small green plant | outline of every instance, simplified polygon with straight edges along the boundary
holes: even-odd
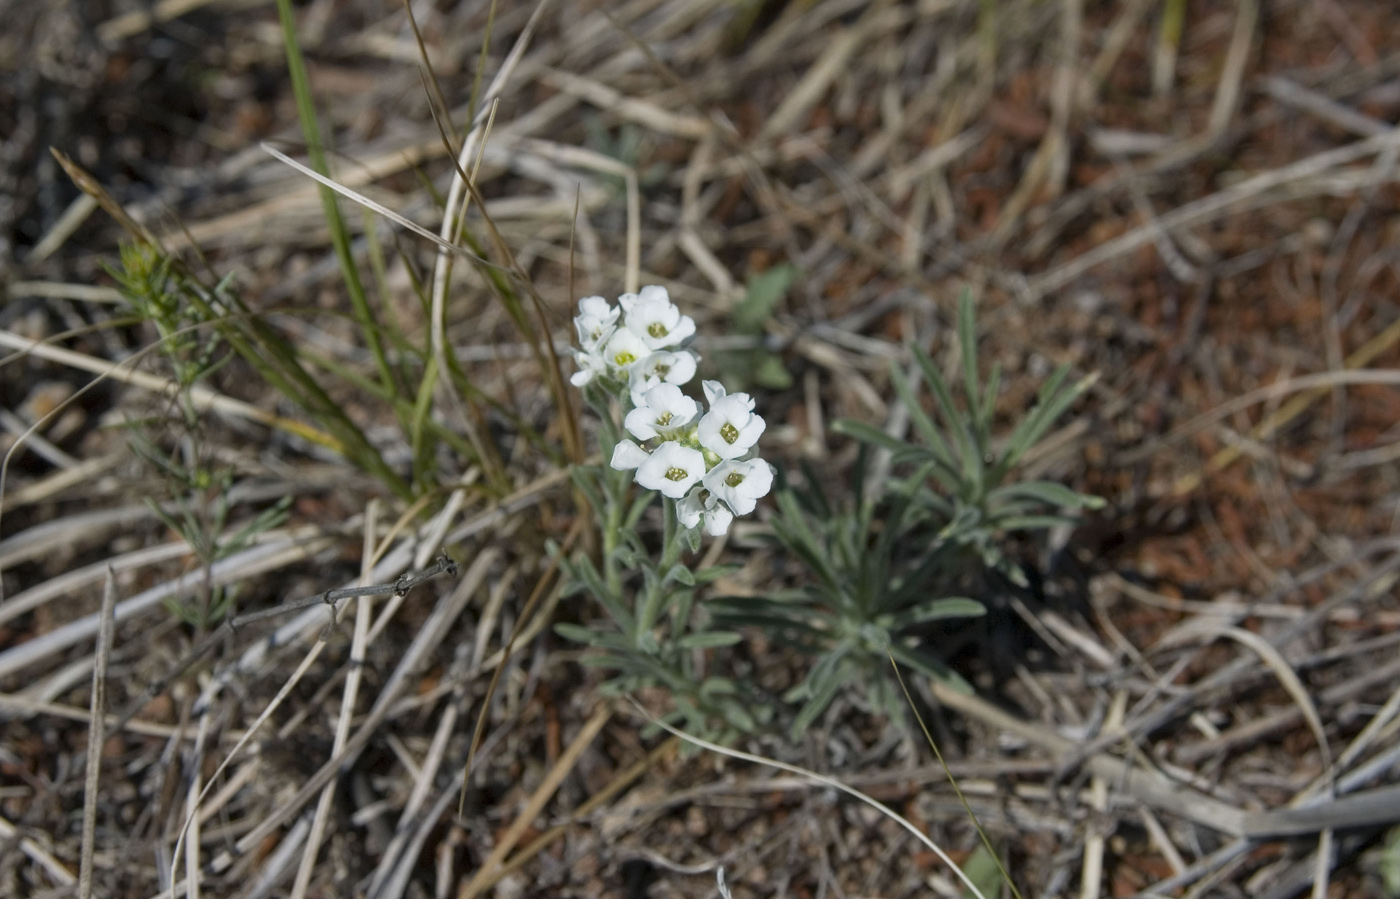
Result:
[[[703,383],[709,410],[702,415],[698,404],[679,389],[695,375],[697,357],[678,346],[694,332],[694,322],[674,307],[662,287],[646,287],[638,294],[624,294],[617,309],[598,296],[583,299],[575,322],[581,348],[574,353],[580,370],[572,379],[600,419],[600,445],[608,465],[574,467],[574,481],[594,511],[602,538],[600,566],[583,554],[562,562],[573,591],[587,591],[607,614],[589,626],[562,623],[555,626],[560,635],[600,650],[584,662],[617,672],[603,690],[612,694],[662,687],[675,705],[667,720],[682,721],[688,730],[723,742],[758,728],[768,714],[743,684],[705,672],[705,651],[739,642],[739,634],[721,629],[694,604],[695,589],[725,573],[723,565],[692,572],[682,554],[699,549],[701,528],[715,536],[726,533],[735,515],[749,514],[772,483],[771,468],[751,454],[765,426],[746,393],[728,394],[717,381]],[[663,508],[659,555],[648,545],[640,525],[659,492]],[[614,417],[619,411],[630,438],[623,436]],[[633,497],[633,481],[644,489]]]
[[[159,332],[159,351],[170,367],[175,391],[171,401],[178,415],[127,423],[133,450],[161,474],[170,492],[164,504],[148,496],[146,501],[160,520],[187,543],[199,564],[207,571],[215,562],[243,550],[259,534],[283,524],[291,501],[289,496],[258,514],[228,535],[233,470],[228,466],[212,464],[206,451],[201,417],[192,400],[192,388],[212,375],[232,357],[214,321],[231,305],[228,279],[205,291],[166,256],[147,244],[126,244],[121,247],[121,268],[108,268],[135,313]],[[165,602],[169,612],[201,632],[217,625],[235,610],[236,589],[209,583],[194,597],[171,597]],[[173,426],[175,437],[164,441]]]
[[[864,683],[871,705],[897,720],[903,717],[904,705],[888,674],[889,657],[928,676],[966,688],[966,684],[929,652],[928,631],[933,622],[984,615],[984,606],[966,594],[980,590],[986,569],[994,569],[1017,583],[1027,579],[1003,549],[1009,535],[1069,522],[1078,510],[1100,507],[1101,501],[1048,481],[1015,481],[1017,465],[1091,381],[1066,386],[1067,368],[1058,369],[1041,389],[1036,407],[1000,443],[991,437],[1000,373],[995,367],[984,385],[978,375],[974,308],[966,294],[959,305],[958,326],[966,410],[955,404],[950,388],[927,354],[916,348],[914,356],[935,400],[938,420],[923,410],[915,390],[895,367],[892,374],[900,401],[907,407],[920,443],[909,443],[863,423],[841,420],[834,427],[865,443],[857,463],[854,501],[843,505],[829,499],[809,472],[806,490],[784,489],[778,493],[779,514],[773,521],[775,539],[804,564],[810,580],[795,589],[760,597],[726,598],[714,602],[716,622],[725,627],[753,626],[817,659],[804,680],[786,698],[801,703],[793,728],[794,737],[806,729],[844,688]],[[904,473],[871,492],[864,483],[869,450],[877,446],[891,452],[891,464]]]
[[[958,407],[948,384],[925,351],[915,346],[914,357],[936,403],[937,419],[924,411],[914,388],[897,367],[892,368],[893,383],[901,403],[907,408],[920,443],[908,443],[869,425],[851,420],[836,421],[834,429],[892,452],[892,463],[917,465],[927,483],[912,496],[940,525],[936,538],[968,549],[986,565],[1024,587],[1025,573],[1006,559],[1003,542],[1010,533],[1041,530],[1072,521],[1079,510],[1102,508],[1101,498],[1083,495],[1050,480],[1015,481],[1015,469],[1061,415],[1096,380],[1091,376],[1067,385],[1069,366],[1059,366],[1041,387],[1034,406],[1003,441],[993,440],[992,428],[1001,376],[1000,365],[994,366],[985,384],[980,382],[974,304],[969,293],[963,293],[958,310],[958,338],[962,359],[962,385],[966,409]]]
[[[807,490],[785,489],[778,493],[779,514],[772,520],[775,538],[804,564],[812,579],[798,588],[757,597],[725,597],[714,602],[715,618],[723,627],[758,626],[769,638],[818,658],[805,678],[784,697],[801,705],[791,729],[795,739],[808,728],[844,687],[866,682],[872,705],[896,721],[903,718],[903,701],[888,673],[890,655],[930,677],[961,683],[953,672],[918,648],[909,631],[929,622],[984,614],[983,605],[967,598],[941,595],[936,588],[949,580],[954,556],[945,543],[934,543],[919,551],[908,538],[920,512],[908,490],[891,489],[882,497],[871,501],[863,495],[866,452],[857,462],[854,503],[839,507],[819,488],[820,480],[809,472]]]
[[[201,464],[194,468],[187,468],[152,444],[141,445],[141,437],[133,438],[135,450],[164,474],[171,493],[170,501],[163,505],[148,497],[147,503],[160,520],[187,543],[202,568],[207,572],[216,562],[245,550],[260,534],[285,524],[292,499],[287,496],[261,511],[231,534],[227,532],[233,503],[229,500],[234,474],[228,467],[211,467]],[[170,597],[165,600],[167,610],[197,631],[208,631],[236,612],[237,587],[206,582],[195,597]]]
[[[190,402],[190,388],[198,381],[207,378],[231,358],[226,343],[217,329],[209,326],[228,306],[231,278],[225,278],[208,291],[205,302],[192,302],[189,294],[198,288],[171,259],[147,243],[123,243],[120,248],[120,266],[106,266],[107,273],[117,282],[119,290],[137,316],[155,327],[161,342],[160,351],[171,366],[183,418],[192,425],[198,417]]]

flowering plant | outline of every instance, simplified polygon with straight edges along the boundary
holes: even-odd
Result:
[[[669,690],[678,716],[690,729],[720,737],[755,728],[754,703],[735,682],[705,674],[702,650],[738,642],[737,633],[709,629],[709,620],[693,613],[693,589],[725,572],[721,565],[694,572],[680,559],[685,549],[697,550],[703,532],[715,537],[726,534],[735,516],[752,513],[774,483],[772,467],[753,453],[766,425],[747,393],[729,394],[718,381],[702,382],[706,409],[680,389],[696,375],[699,356],[681,345],[695,334],[695,322],[672,304],[664,287],[648,286],[633,294],[623,294],[615,307],[599,296],[582,299],[574,321],[579,346],[572,351],[579,371],[570,379],[600,416],[600,445],[609,465],[576,467],[573,478],[597,514],[602,535],[601,571],[584,554],[564,563],[574,589],[585,589],[599,601],[611,618],[588,627],[562,623],[556,627],[563,636],[604,650],[585,661],[620,672],[605,688],[616,693],[659,686]],[[658,493],[663,507],[660,558],[648,549],[637,527]],[[638,572],[642,581],[628,602],[629,580]],[[647,492],[630,499],[633,482]]]
[[[1037,402],[1002,441],[993,438],[992,427],[1001,373],[994,367],[986,384],[980,381],[974,303],[965,293],[957,317],[964,406],[955,403],[951,386],[924,351],[911,348],[939,417],[926,413],[913,384],[892,364],[892,380],[919,442],[905,441],[867,423],[838,419],[833,429],[863,441],[856,464],[853,502],[826,496],[820,477],[808,472],[806,490],[786,488],[778,495],[778,513],[772,520],[774,538],[803,563],[811,577],[795,588],[762,596],[718,598],[710,604],[720,627],[760,626],[771,640],[817,658],[805,678],[784,697],[801,704],[791,730],[796,739],[846,688],[858,687],[871,706],[898,720],[907,701],[890,677],[890,660],[964,690],[971,688],[941,661],[936,650],[951,620],[977,618],[987,611],[976,596],[995,601],[1007,585],[1027,584],[1026,574],[1005,551],[1012,539],[1073,521],[1081,510],[1099,508],[1104,502],[1048,480],[1023,480],[1015,477],[1018,464],[1092,381],[1092,377],[1067,385],[1068,367],[1059,368],[1040,389]],[[890,464],[906,474],[870,485],[866,460],[877,448],[889,453]]]

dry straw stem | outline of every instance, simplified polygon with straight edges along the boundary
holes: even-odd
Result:
[[[494,609],[498,610],[513,587],[518,571],[514,564],[501,575],[491,593],[477,626],[478,650],[470,655],[459,646],[454,664],[445,680],[450,684],[453,697],[440,718],[425,756],[411,773],[413,788],[399,815],[398,823],[388,845],[383,852],[366,894],[381,899],[399,899],[408,885],[408,875],[417,862],[427,830],[436,826],[442,812],[438,810],[432,816],[421,816],[430,794],[438,787],[437,776],[445,758],[450,738],[456,734],[460,711],[465,702],[466,687],[474,673],[471,658],[480,656],[480,646],[494,628]],[[491,703],[488,695],[484,704]]]
[[[837,779],[794,765],[722,746],[684,732],[653,716],[633,699],[632,704],[639,715],[652,724],[691,744],[718,754],[784,771],[809,779],[812,784],[833,788],[857,799],[893,821],[923,844],[950,868],[972,896],[982,899],[987,899],[948,854],[911,822],[883,803]]]
[[[594,813],[628,787],[659,762],[674,755],[680,744],[680,738],[672,736],[650,752],[643,758],[617,774],[608,784],[573,811],[569,823],[556,825],[548,829],[498,868],[495,876],[489,879],[482,889],[488,889],[501,879],[522,867],[555,841],[566,834],[574,822],[581,820]]]
[[[200,843],[199,828],[201,820],[200,810],[205,796],[252,738],[293,690],[326,646],[326,641],[322,639],[315,642],[297,667],[249,728],[231,748],[210,779],[207,786],[200,787],[200,766],[195,766],[185,811],[184,822],[176,838],[168,881],[173,884],[179,882],[179,867],[181,845],[187,846],[186,869],[190,876],[185,886],[190,897],[198,893],[200,876],[203,870],[198,860],[198,850]],[[222,681],[212,681],[201,697],[201,702],[207,710],[213,703],[222,687]],[[210,714],[201,714],[195,753],[196,760],[202,762],[202,747]]]
[[[107,378],[164,395],[174,394],[180,388],[170,379],[130,369],[156,348],[157,343],[117,364],[0,330],[0,346],[18,351],[18,355],[6,356],[4,362],[26,355],[100,375],[99,379],[85,386],[86,391]],[[189,394],[195,409],[202,411],[217,411],[293,433],[324,446],[338,450],[338,443],[328,435],[297,421],[281,417],[199,385],[191,385]],[[81,394],[79,392],[34,424],[31,431],[41,428],[75,401]]]
[[[1069,284],[1092,268],[1131,252],[1151,242],[1155,233],[1196,225],[1238,208],[1267,205],[1272,201],[1272,193],[1286,187],[1305,185],[1310,179],[1317,181],[1344,165],[1380,152],[1400,141],[1400,128],[1393,128],[1383,133],[1340,147],[1321,152],[1273,170],[1261,173],[1216,193],[1188,203],[1161,216],[1159,220],[1142,225],[1117,238],[1110,240],[1047,272],[1029,279],[1026,288],[1027,298],[1038,299]]]
[[[533,793],[516,819],[498,840],[489,855],[475,875],[458,890],[457,899],[473,899],[477,896],[500,876],[497,872],[507,856],[539,815],[564,779],[573,769],[584,752],[611,717],[612,711],[605,706],[600,708],[584,723],[579,732]]]
[[[449,371],[446,356],[446,294],[450,278],[454,247],[465,216],[465,204],[473,190],[465,171],[471,166],[479,144],[484,142],[486,129],[495,107],[493,101],[498,98],[521,59],[548,2],[540,0],[474,112],[476,116],[463,141],[457,156],[439,233],[434,241],[439,247],[433,270],[430,314],[431,332],[431,352],[441,374]],[[449,380],[444,378],[442,384],[451,389]]]
[[[123,302],[121,294],[116,288],[75,283],[44,281],[16,281],[6,288],[8,295],[12,300],[27,297],[70,300],[108,305],[114,305]]]
[[[36,244],[24,261],[28,267],[36,267],[47,259],[63,245],[99,205],[97,200],[88,194],[83,193],[73,200],[64,212],[40,241]]]
[[[1061,28],[1055,76],[1051,93],[1051,122],[1019,185],[1004,205],[990,239],[992,246],[1001,247],[1017,230],[1021,217],[1043,189],[1053,198],[1062,194],[1069,167],[1068,131],[1073,107],[1083,22],[1083,0],[1061,0]]]
[[[69,571],[8,598],[0,607],[0,626],[41,606],[45,603],[65,595],[71,595],[103,578],[107,572],[126,573],[171,560],[189,558],[192,554],[189,545],[182,540],[149,547],[115,556],[103,561]],[[263,542],[285,536],[284,532],[263,535]]]
[[[372,611],[372,596],[360,596],[355,599],[355,617],[349,664],[332,746],[332,755],[341,753],[347,741],[363,675]],[[319,798],[302,861],[298,869],[291,895],[292,899],[304,899],[308,890],[334,797],[335,783],[328,783]],[[369,586],[376,558],[375,549],[379,502],[372,499],[366,508],[360,586]]]
[[[5,511],[5,486],[11,460],[27,441],[79,400],[85,394],[109,378],[166,395],[172,395],[180,389],[170,380],[130,369],[160,344],[153,344],[119,363],[112,363],[0,330],[0,346],[19,351],[0,360],[0,366],[28,355],[98,374],[98,378],[86,384],[21,433],[0,462],[0,519]],[[199,385],[194,385],[187,389],[192,403],[197,410],[215,410],[265,424],[299,436],[338,452],[343,452],[339,442],[321,431],[297,421],[272,414]],[[71,480],[71,474],[60,483]]]
[[[0,816],[0,840],[4,840],[7,846],[17,845],[20,851],[28,857],[56,883],[61,887],[75,890],[77,881],[65,864],[56,858],[36,840],[30,837],[20,835],[19,831],[14,824]]]
[[[1087,757],[1083,765],[1090,773],[1107,779],[1140,802],[1210,827],[1218,831],[1237,836],[1244,835],[1244,812],[1181,784],[1169,780],[1157,772],[1135,767],[1132,763],[1107,754],[1099,753]],[[1061,757],[1072,757],[1078,748],[1077,744],[1043,727],[1017,718],[975,696],[963,693],[937,681],[928,681],[928,688],[940,703],[1027,740]]]
[[[1324,771],[1332,769],[1332,762],[1330,748],[1322,721],[1307,689],[1279,650],[1259,635],[1239,627],[1223,626],[1218,620],[1198,619],[1206,638],[1221,637],[1234,640],[1257,654],[1267,667],[1271,669],[1296,704],[1296,709],[1308,725],[1318,742],[1322,755]]]
[[[92,718],[89,710],[56,703],[39,701],[18,695],[0,694],[0,711],[16,717],[51,717],[79,722],[90,722]],[[158,724],[137,720],[131,720],[125,724],[125,729],[136,734],[158,737],[164,739],[191,740],[195,737],[178,726]],[[118,716],[108,713],[106,720],[109,726],[115,725],[119,720]],[[240,732],[233,731],[235,737]]]
[[[161,607],[162,600],[201,588],[205,584],[221,585],[248,578],[312,557],[336,544],[335,538],[318,536],[320,528],[314,528],[298,536],[259,545],[214,563],[208,570],[193,571],[119,602],[115,610],[115,621],[121,623]],[[11,676],[47,657],[80,642],[91,639],[100,628],[100,615],[95,613],[63,625],[0,653],[0,678]]]
[[[110,661],[114,627],[113,616],[117,592],[115,572],[108,567],[100,612],[100,627],[97,639],[96,658],[93,671],[89,734],[86,761],[78,899],[90,899],[92,891],[96,822],[99,798],[99,785],[103,744],[105,739],[105,723],[107,672]]]
[[[1393,588],[1400,565],[1400,543],[1392,537],[1373,541],[1356,547],[1353,553],[1296,575],[1287,585],[1272,592],[1263,604],[1268,605],[1337,573],[1364,565],[1361,575],[1353,582],[1335,590],[1322,601],[1309,607],[1271,640],[1274,646],[1281,647],[1313,631],[1335,611],[1359,601],[1375,599]],[[1126,730],[1137,735],[1152,733],[1169,721],[1210,698],[1254,682],[1260,673],[1252,657],[1242,657],[1205,677],[1183,692],[1176,693],[1148,711],[1144,711],[1126,725]],[[1155,690],[1140,706],[1163,695]],[[1390,554],[1376,563],[1372,558],[1384,552]],[[1089,744],[1095,752],[1102,746]]]
[[[1271,413],[1249,433],[1253,441],[1266,441],[1333,388],[1356,383],[1399,383],[1393,370],[1370,373],[1361,370],[1400,340],[1400,321],[1396,321],[1349,356],[1344,361],[1345,370],[1295,378],[1252,391],[1192,420],[1174,431],[1164,439],[1169,441],[1189,435],[1257,402],[1276,399],[1292,392],[1304,391]],[[1244,452],[1239,446],[1228,446],[1217,452],[1201,470],[1184,476],[1173,485],[1172,495],[1181,496],[1198,488],[1206,474],[1222,471],[1240,457]],[[1305,383],[1309,378],[1316,379],[1316,383]]]
[[[220,853],[209,863],[215,872],[227,871],[238,857],[251,851],[294,816],[336,776],[337,772],[353,763],[390,714],[398,697],[409,684],[409,676],[417,672],[430,652],[440,644],[468,601],[483,584],[490,569],[500,557],[500,551],[488,547],[477,556],[454,590],[440,600],[401,657],[398,664],[382,686],[369,713],[359,722],[358,729],[347,740],[342,750],[336,753],[303,784],[299,790],[236,842],[233,850]],[[403,552],[400,546],[376,568],[374,580],[382,580],[381,569]]]
[[[105,44],[112,47],[127,38],[141,33],[155,26],[180,17],[211,3],[219,3],[225,6],[230,5],[227,0],[159,0],[147,10],[138,10],[118,15],[99,24],[96,29],[98,38]],[[252,7],[265,4],[271,0],[238,0],[238,6]]]
[[[459,799],[457,813],[460,818],[464,811],[467,788],[476,753],[482,742],[492,698],[506,667],[505,663],[510,657],[518,641],[527,639],[525,632],[533,627],[536,631],[544,626],[560,593],[559,588],[549,589],[558,570],[559,559],[572,552],[574,543],[584,534],[589,525],[587,516],[579,515],[560,548],[559,553],[550,559],[515,622],[509,638],[498,654],[500,661],[495,666],[481,707],[463,768],[461,793]],[[551,598],[544,609],[536,609],[545,595]]]
[[[1091,817],[1085,840],[1082,863],[1081,884],[1081,899],[1096,899],[1101,895],[1105,839],[1105,835],[1097,820]],[[1115,693],[1103,726],[1107,733],[1120,732],[1126,707],[1127,691],[1120,690]],[[1102,775],[1095,775],[1091,781],[1091,802],[1093,809],[1101,815],[1108,812],[1108,782]]]

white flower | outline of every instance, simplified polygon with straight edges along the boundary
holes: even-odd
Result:
[[[694,490],[677,504],[677,516],[680,523],[687,528],[694,528],[703,521],[705,532],[712,536],[721,536],[726,533],[733,519],[733,513],[712,494],[702,489]]]
[[[574,319],[580,346],[584,352],[592,352],[607,342],[613,333],[621,310],[608,304],[601,296],[585,297],[579,301],[579,313]]]
[[[672,499],[681,499],[705,473],[704,458],[700,451],[682,445],[674,441],[669,441],[660,445],[637,469],[636,481],[645,488],[655,490]]]
[[[672,384],[661,384],[647,390],[642,398],[643,402],[627,414],[624,424],[628,431],[642,441],[656,438],[667,439],[693,420],[698,413],[698,403],[681,393],[680,388]]]
[[[703,446],[723,459],[735,459],[747,452],[757,442],[765,427],[764,419],[752,412],[754,403],[751,397],[745,393],[726,395],[722,385],[715,381],[704,381],[703,386],[711,408],[702,418],[698,427],[697,437]]]
[[[613,469],[621,471],[635,469],[651,457],[642,447],[632,441],[623,439],[615,448],[610,464]]]
[[[653,352],[631,371],[630,390],[634,406],[642,405],[642,397],[648,389],[663,383],[683,385],[689,382],[696,372],[698,356],[686,349],[673,352],[665,351]]]
[[[690,316],[682,315],[677,307],[671,303],[664,287],[648,286],[641,289],[640,294],[624,294],[619,297],[619,302],[626,314],[626,328],[643,340],[650,349],[657,350],[675,346],[694,334],[696,329],[694,321]]]
[[[623,379],[627,378],[632,368],[650,354],[650,350],[644,342],[630,331],[625,329],[619,329],[609,338],[602,351],[602,357],[611,372]]]
[[[714,496],[722,500],[736,515],[750,514],[755,508],[757,499],[767,495],[771,488],[773,480],[772,470],[768,463],[760,458],[746,461],[723,461],[713,467],[703,478],[703,485]]]
[[[571,376],[570,380],[573,385],[581,388],[590,382],[595,376],[605,373],[607,369],[606,361],[599,353],[573,349],[572,352],[579,370]]]

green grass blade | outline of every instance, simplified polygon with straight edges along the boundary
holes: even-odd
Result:
[[[339,261],[354,311],[363,331],[385,389],[393,392],[395,383],[377,331],[378,327],[371,311],[354,256],[348,229],[340,212],[335,192],[323,185],[318,185],[333,247]],[[312,167],[325,177],[330,174],[309,81],[296,32],[291,0],[277,0],[293,92]]]

